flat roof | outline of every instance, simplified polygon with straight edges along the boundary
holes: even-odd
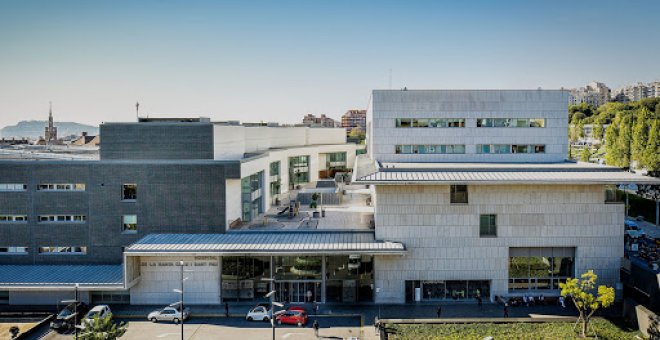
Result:
[[[72,289],[75,284],[79,284],[80,288],[123,288],[123,265],[0,265],[0,289],[10,289],[15,288],[26,289],[63,288]]]
[[[179,253],[200,253],[220,255],[253,254],[365,254],[402,255],[406,253],[405,245],[398,242],[376,240],[373,231],[313,231],[239,231],[222,234],[150,234],[125,249],[125,255],[169,255]]]
[[[464,184],[468,183],[477,184],[660,184],[660,179],[627,172],[615,167],[586,163],[565,162],[555,163],[382,163],[366,164],[367,160],[360,160],[361,166],[357,168],[354,182],[362,184],[417,184],[421,183],[436,184]]]

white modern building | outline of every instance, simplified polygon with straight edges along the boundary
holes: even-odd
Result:
[[[368,132],[369,156],[358,159],[354,182],[372,185],[375,197],[376,239],[401,241],[409,252],[404,256],[378,257],[375,263],[376,302],[396,303],[419,301],[458,300],[527,294],[557,295],[559,282],[593,268],[603,284],[616,285],[623,253],[623,232],[624,206],[613,193],[612,185],[620,183],[658,183],[657,179],[637,176],[614,168],[566,162],[568,92],[556,90],[379,90],[374,91],[368,113]]]
[[[74,285],[79,283],[82,299],[95,303],[167,304],[178,300],[182,270],[186,277],[184,298],[190,304],[255,303],[273,288],[278,300],[293,303],[402,303],[452,301],[530,294],[557,295],[559,282],[593,268],[602,283],[615,286],[623,253],[624,207],[612,187],[621,183],[658,184],[660,180],[598,165],[567,162],[568,92],[560,90],[375,90],[367,114],[367,155],[358,155],[364,147],[346,143],[345,130],[215,123],[200,119],[146,119],[136,123],[104,123],[99,161],[0,161],[0,275],[0,304],[52,304],[71,297]],[[359,228],[354,220],[338,218],[336,228],[306,229],[301,216],[293,229],[263,228],[253,221],[265,224],[292,209],[275,204],[284,194],[340,171],[353,171],[353,184],[369,185],[371,207],[375,221]],[[275,205],[278,209],[265,218],[263,214]]]

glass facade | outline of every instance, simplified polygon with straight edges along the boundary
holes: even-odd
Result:
[[[263,202],[263,171],[257,173],[241,179],[242,207],[242,217],[243,221],[251,221],[263,212],[264,205]]]
[[[269,281],[262,281],[262,278],[270,278],[270,257],[248,256],[228,256],[222,258],[222,285],[221,295],[224,301],[255,301],[268,300],[264,297],[269,291]]]
[[[373,301],[373,255],[355,255],[345,256],[326,256],[326,301],[331,302],[340,302],[347,303]]]
[[[275,300],[290,303],[323,302],[338,302],[349,303],[361,301],[373,301],[373,256],[367,255],[347,255],[342,256],[230,256],[222,257],[222,297],[224,302],[237,301],[266,301],[265,295],[270,291],[270,282],[261,280],[271,277],[271,269],[275,283]]]
[[[569,277],[574,277],[574,248],[511,248],[509,262],[509,290],[555,290],[559,289],[559,283],[564,281]]]
[[[270,162],[270,178],[269,182],[270,188],[270,193],[271,203],[274,204],[275,199],[281,192],[280,161]]]
[[[490,281],[486,280],[428,280],[426,281],[406,281],[406,302],[419,301],[463,300],[474,299],[478,296],[484,299],[490,298]]]
[[[519,127],[545,127],[545,119],[541,118],[482,118],[477,120],[477,127]]]
[[[289,158],[289,181],[292,187],[299,184],[308,183],[310,179],[309,174],[309,156],[297,156]]]

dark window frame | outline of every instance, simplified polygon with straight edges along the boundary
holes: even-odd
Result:
[[[479,237],[497,237],[497,214],[481,214],[479,221]],[[483,219],[485,218],[489,219],[486,221]],[[486,222],[487,224],[483,223]]]
[[[450,185],[450,204],[468,204],[469,202],[468,187],[467,185]],[[459,189],[465,189],[463,190],[458,191],[460,190]]]

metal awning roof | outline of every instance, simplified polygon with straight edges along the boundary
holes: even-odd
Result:
[[[399,255],[405,254],[406,250],[404,244],[397,242],[375,240],[374,231],[241,231],[222,234],[154,234],[148,235],[125,249],[125,254],[130,255],[189,253],[198,253],[222,255],[243,254],[364,254]]]
[[[563,163],[522,163],[518,164],[506,163],[391,163],[375,164],[370,167],[363,165],[364,171],[355,175],[354,182],[365,184],[419,184],[423,183],[434,184],[660,184],[660,179],[626,172],[614,167],[585,163],[561,162]]]
[[[95,288],[102,289],[114,289],[123,288],[123,265],[0,265],[0,289],[10,289],[14,288],[23,289],[65,288],[72,289],[76,283],[83,289]]]

